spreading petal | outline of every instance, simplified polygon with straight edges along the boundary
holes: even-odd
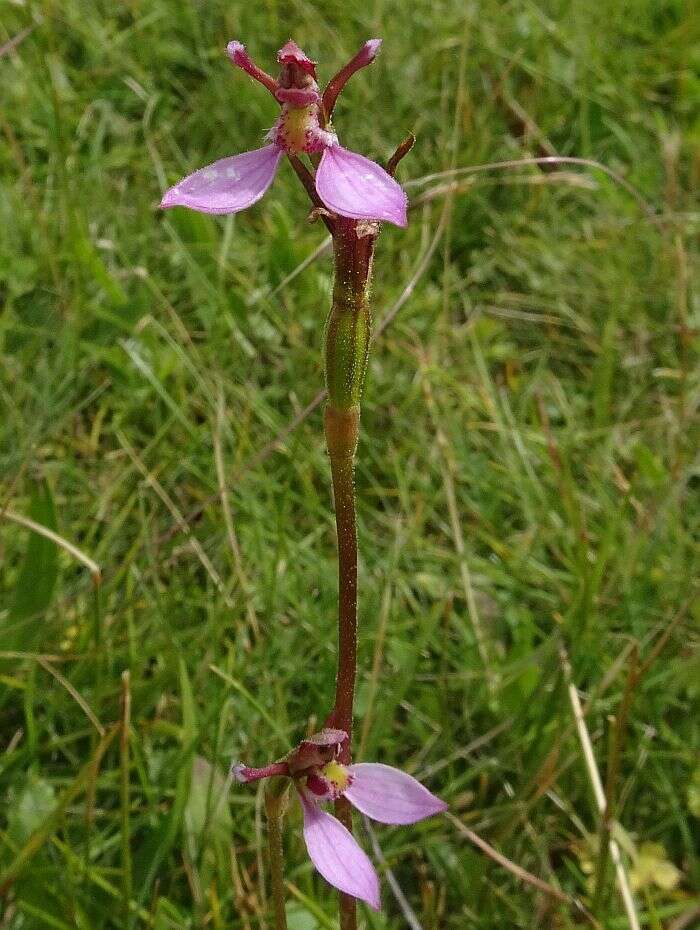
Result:
[[[245,45],[233,39],[227,46],[227,53],[234,64],[241,68],[253,78],[264,86],[274,95],[278,86],[278,82],[269,74],[257,66],[248,54]]]
[[[403,771],[380,763],[360,763],[348,766],[348,770],[352,777],[352,784],[342,793],[356,808],[374,820],[388,824],[410,824],[446,810],[448,805],[434,795],[418,781]]]
[[[380,902],[378,877],[370,860],[346,828],[334,817],[323,811],[312,801],[300,794],[304,819],[303,833],[309,855],[316,869],[331,885],[348,894],[363,900],[375,910],[379,910]]]
[[[371,39],[366,42],[355,56],[338,72],[334,76],[328,84],[323,94],[323,107],[326,115],[326,119],[330,122],[336,101],[348,80],[360,69],[370,64],[376,57],[382,43],[382,39]]]
[[[262,197],[274,178],[283,150],[274,144],[239,155],[222,159],[189,175],[165,193],[161,203],[162,208],[182,206],[201,212],[215,214],[235,213],[252,205]]]
[[[340,215],[362,220],[385,220],[404,228],[407,224],[407,196],[399,184],[379,165],[363,156],[345,149],[336,144],[325,148],[316,176],[317,192],[327,207]]]

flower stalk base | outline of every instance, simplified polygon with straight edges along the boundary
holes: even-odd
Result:
[[[273,778],[265,792],[265,805],[268,833],[268,849],[275,922],[275,930],[287,930],[283,868],[282,829],[282,821],[287,810],[289,788],[287,782],[282,782],[277,778]]]

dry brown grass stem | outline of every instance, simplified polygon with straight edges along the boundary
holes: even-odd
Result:
[[[489,858],[512,874],[520,881],[526,883],[561,902],[566,904],[587,918],[596,928],[600,928],[600,924],[587,910],[580,901],[541,879],[508,858],[489,844],[452,814],[448,812],[445,815],[458,832],[478,848]]]
[[[167,508],[174,520],[179,532],[184,533],[188,538],[190,546],[219,591],[228,607],[233,608],[233,603],[225,588],[223,581],[198,540],[191,530],[189,524],[176,505],[152,472],[151,473],[121,431],[117,431],[117,438],[129,457],[148,485],[156,494]]]
[[[256,613],[252,599],[250,585],[245,570],[232,515],[226,478],[222,439],[225,417],[225,403],[223,390],[220,390],[217,401],[216,419],[212,437],[214,456],[219,492],[226,531],[235,571],[245,602],[248,622],[255,637],[259,638],[259,626]]]
[[[90,572],[93,582],[97,586],[101,583],[102,573],[99,565],[78,547],[51,529],[27,517],[9,509],[5,509],[2,513],[2,517],[16,524],[24,527],[53,542],[86,567]]]
[[[596,805],[602,819],[606,816],[608,804],[600,774],[593,750],[592,744],[577,689],[571,678],[571,668],[567,657],[562,649],[561,660],[567,685],[569,698],[588,776],[591,784]],[[615,868],[616,877],[621,897],[631,930],[640,930],[640,924],[629,881],[619,845],[613,837],[609,836],[608,842],[609,852]]]

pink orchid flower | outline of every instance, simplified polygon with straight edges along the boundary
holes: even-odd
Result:
[[[240,763],[234,764],[230,772],[237,781],[245,783],[272,776],[284,776],[293,778],[303,812],[303,835],[309,855],[316,869],[328,882],[339,890],[362,900],[376,910],[380,907],[379,880],[371,861],[344,825],[319,807],[319,803],[343,796],[358,810],[377,822],[395,825],[411,824],[446,810],[447,805],[411,776],[401,770],[379,763],[342,764],[337,760],[348,737],[343,730],[326,729],[305,740],[283,760],[261,768],[250,768]]]
[[[279,79],[275,79],[255,65],[241,42],[231,41],[226,49],[231,61],[268,89],[281,105],[282,112],[267,136],[270,144],[258,149],[222,159],[189,175],[168,190],[163,197],[161,207],[183,206],[203,213],[226,214],[241,211],[258,201],[272,183],[283,153],[296,160],[301,154],[321,156],[314,178],[309,174],[320,204],[333,214],[362,221],[385,220],[402,227],[407,225],[407,197],[400,185],[378,164],[363,156],[341,147],[330,121],[337,97],[347,81],[356,71],[373,62],[382,40],[369,40],[335,76],[321,96],[316,79],[316,64],[291,40],[279,50],[277,58],[281,68]]]

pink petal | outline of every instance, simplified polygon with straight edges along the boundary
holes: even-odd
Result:
[[[337,144],[325,148],[316,176],[317,192],[327,207],[340,215],[363,220],[386,220],[400,227],[407,226],[407,196],[399,184],[379,165],[361,155],[344,149]]]
[[[181,205],[204,213],[217,214],[235,213],[252,205],[262,197],[274,178],[283,150],[274,144],[265,147],[235,156],[221,159],[191,174],[166,192],[161,203],[162,209]]]
[[[361,763],[348,766],[348,770],[352,777],[352,784],[342,793],[356,808],[374,820],[388,824],[410,824],[446,810],[449,806],[434,795],[418,781],[403,771],[380,763]]]
[[[363,900],[375,910],[380,909],[379,880],[372,863],[347,829],[334,817],[324,812],[312,801],[300,794],[304,818],[304,838],[310,858],[318,871],[331,885],[348,894]]]
[[[278,52],[277,56],[277,60],[280,64],[291,63],[295,64],[307,73],[315,78],[316,74],[315,70],[316,62],[312,61],[294,41],[290,39]]]

